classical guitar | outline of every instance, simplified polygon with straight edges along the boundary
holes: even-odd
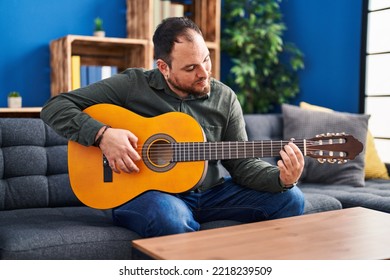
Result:
[[[351,135],[342,134],[333,134],[319,135],[311,139],[280,141],[270,140],[248,141],[207,142],[201,126],[189,115],[177,112],[171,112],[151,118],[145,118],[121,107],[107,104],[98,104],[87,108],[84,112],[96,119],[112,127],[126,129],[133,132],[138,138],[138,151],[142,158],[137,164],[140,170],[137,174],[113,173],[99,147],[87,147],[72,141],[68,142],[68,164],[71,187],[78,198],[87,206],[100,209],[106,209],[118,206],[149,190],[158,190],[171,193],[179,193],[187,191],[201,184],[206,173],[208,160],[217,160],[247,158],[257,157],[261,158],[278,156],[284,145],[292,141],[300,148],[304,155],[317,159],[321,162],[342,163],[355,158],[363,149],[363,145]]]

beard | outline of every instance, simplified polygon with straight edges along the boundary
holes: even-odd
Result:
[[[180,81],[176,79],[168,78],[167,80],[173,91],[178,91],[191,95],[195,96],[200,97],[207,95],[210,91],[210,80],[211,74],[210,72],[207,78],[205,78],[199,79],[190,85],[189,86],[185,85],[183,85]],[[200,85],[200,83],[205,83],[205,85]]]

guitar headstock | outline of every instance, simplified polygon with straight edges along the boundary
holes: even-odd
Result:
[[[316,135],[316,137],[306,140],[306,155],[310,157],[315,158],[321,163],[325,162],[342,164],[347,162],[348,160],[352,160],[362,152],[363,148],[363,144],[353,136],[343,133],[329,133],[325,134]]]

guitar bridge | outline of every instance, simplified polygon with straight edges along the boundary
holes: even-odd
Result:
[[[103,156],[103,172],[104,182],[113,182],[113,175],[111,167],[109,166],[109,162],[105,156],[104,154]]]

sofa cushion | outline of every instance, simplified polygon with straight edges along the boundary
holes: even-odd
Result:
[[[127,259],[131,258],[131,241],[139,236],[133,232],[121,227],[114,226],[112,222],[111,211],[105,211],[93,209],[86,207],[65,207],[61,208],[48,208],[20,209],[8,211],[2,211],[0,217],[0,234],[1,240],[0,255],[0,259]]]
[[[358,206],[385,212],[390,213],[390,180],[377,179],[366,180],[366,186],[363,188],[358,188],[348,185],[339,185],[335,184],[331,185],[327,184],[301,184],[301,189],[305,195],[311,193],[327,195],[335,198],[341,203],[343,208],[358,207]]]
[[[313,193],[311,193],[304,190],[306,189],[301,189],[304,195],[305,199],[304,215],[305,214],[309,214],[322,212],[326,211],[337,210],[342,209],[342,205],[340,201],[333,197],[325,194]]]
[[[73,206],[82,205],[71,190],[68,176],[67,163],[67,140],[57,134],[40,119],[26,118],[4,118],[0,120],[0,210],[7,210],[24,208]]]
[[[368,128],[367,135],[366,143],[365,162],[365,179],[390,179],[385,164],[381,159],[377,151],[374,138]],[[334,112],[332,109],[328,108],[307,103],[308,102],[300,102],[300,108],[311,110],[330,112]]]
[[[385,179],[390,179],[385,163],[382,161],[379,155],[375,145],[375,139],[370,131],[371,130],[368,130],[367,135],[366,147],[365,166],[365,178],[368,179],[378,179],[376,178]]]
[[[285,104],[282,107],[283,112],[284,134],[285,139],[295,138],[296,139],[304,139],[311,138],[317,135],[330,132],[333,133],[345,133],[350,134],[360,141],[364,147],[367,135],[367,128],[369,116],[365,115],[334,112],[324,112],[302,109],[296,106]],[[320,164],[315,158],[306,158],[304,171],[301,178],[303,182],[330,184],[344,184],[359,187],[364,187],[364,149],[354,160],[350,160],[346,163],[342,164]]]

